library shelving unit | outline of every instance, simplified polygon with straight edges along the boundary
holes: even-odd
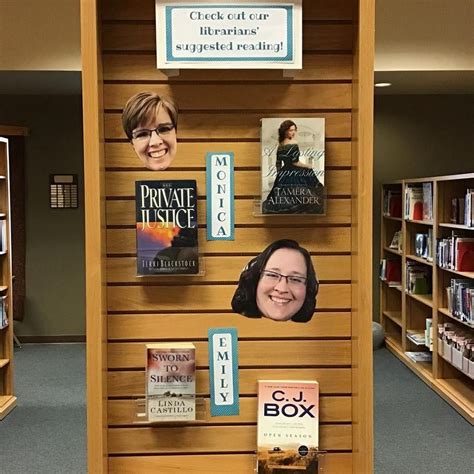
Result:
[[[9,182],[8,139],[0,137],[0,237],[1,241],[0,254],[0,287],[1,309],[4,315],[4,323],[2,324],[0,318],[0,420],[4,418],[16,405],[16,398],[13,393],[13,340],[12,287],[10,239],[10,205]]]
[[[451,328],[461,332],[474,339],[474,326],[455,317],[449,309],[447,291],[452,279],[474,280],[474,272],[460,272],[437,265],[436,252],[436,241],[454,236],[474,238],[474,226],[469,226],[462,223],[453,223],[453,199],[463,200],[467,189],[474,189],[474,173],[457,175],[410,179],[387,183],[382,185],[381,254],[381,259],[401,259],[401,285],[390,284],[385,281],[380,280],[380,319],[385,331],[386,347],[473,425],[474,423],[474,363],[463,359],[464,365],[457,363],[443,352],[444,343],[436,337],[438,324],[450,323]],[[405,213],[405,199],[410,187],[422,187],[424,183],[431,183],[432,198],[430,208],[431,220],[424,214],[424,219],[411,220]],[[415,265],[429,276],[429,289],[421,294],[412,294],[407,275],[407,266]],[[427,318],[432,318],[432,347],[415,344],[409,336],[425,332]],[[400,194],[402,202],[401,217],[391,215],[386,203],[388,191]],[[432,258],[425,258],[416,253],[416,239],[419,234],[429,235]],[[431,352],[433,360],[415,362],[406,354],[410,352]],[[395,231],[400,231],[400,249],[390,248]]]

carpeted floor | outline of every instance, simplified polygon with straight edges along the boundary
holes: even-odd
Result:
[[[25,474],[86,473],[85,354],[85,344],[68,344],[63,345],[24,345],[22,349],[15,351],[16,371],[16,392],[19,399],[17,408],[0,423],[0,474]],[[385,349],[374,352],[375,408],[375,474],[439,474],[443,473],[474,474],[473,437],[474,431],[471,425],[466,421]]]
[[[443,473],[466,474],[474,474],[474,463],[473,442],[474,430],[472,426],[385,348],[374,352],[374,362],[375,470],[376,474],[439,474]]]
[[[45,474],[86,473],[86,425],[85,380],[85,344],[25,344],[22,349],[15,349],[15,383],[18,405],[0,424],[0,474]]]

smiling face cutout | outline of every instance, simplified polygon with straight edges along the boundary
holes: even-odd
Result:
[[[177,148],[177,141],[176,130],[174,127],[170,132],[165,135],[153,131],[149,140],[132,140],[132,145],[137,155],[146,168],[155,171],[159,171],[167,169],[171,164],[176,156]],[[140,124],[137,128],[133,130],[133,133],[141,129],[154,130],[158,127],[168,124],[173,125],[172,119],[164,107],[158,107],[156,115],[146,123]]]
[[[289,248],[282,248],[275,251],[269,258],[264,268],[256,289],[256,300],[257,306],[262,315],[270,319],[278,321],[285,321],[289,320],[300,310],[304,303],[306,295],[306,288],[307,268],[304,256],[297,250]]]

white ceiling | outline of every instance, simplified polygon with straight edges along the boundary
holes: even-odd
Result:
[[[474,0],[376,0],[376,43],[375,80],[393,82],[393,87],[377,90],[380,94],[474,93]],[[49,86],[49,93],[80,93],[80,31],[79,0],[0,0],[0,94],[23,93],[47,93]],[[56,71],[49,82],[44,71]],[[63,75],[65,83],[61,85],[61,71],[77,72]]]

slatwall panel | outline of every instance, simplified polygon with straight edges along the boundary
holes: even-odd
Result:
[[[343,473],[352,471],[351,332],[351,179],[352,67],[353,32],[351,0],[304,0],[304,69],[287,78],[279,71],[181,71],[180,76],[169,78],[155,67],[154,0],[107,0],[102,5],[102,47],[105,150],[108,343],[108,447],[110,472],[149,472],[252,473],[255,464],[256,432],[256,388],[258,379],[317,379],[321,386],[321,448],[327,450],[326,472]],[[209,402],[209,378],[207,334],[208,327],[237,327],[239,336],[240,416],[212,418],[186,426],[150,426],[133,424],[136,399],[144,396],[144,343],[163,340],[188,340],[197,347],[197,392]],[[260,117],[324,117],[326,121],[326,181],[328,192],[327,216],[321,217],[267,218],[252,216],[254,199],[260,193]],[[205,276],[188,277],[136,278],[134,181],[148,179],[196,179],[198,183],[200,251],[204,254]],[[246,262],[278,238],[294,238],[310,251],[321,283],[316,316],[307,324],[250,319],[232,313],[229,306],[240,272]],[[173,96],[180,108],[177,158],[168,170],[158,173],[143,170],[121,128],[121,110],[128,97],[144,89]],[[205,175],[205,154],[209,151],[233,151],[235,155],[235,242],[206,242]]]

